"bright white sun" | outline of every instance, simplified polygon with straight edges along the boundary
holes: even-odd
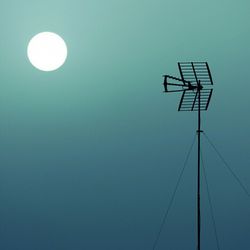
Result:
[[[58,35],[54,33],[50,32],[43,32],[34,36],[30,41],[27,50],[27,54],[30,61],[33,66],[40,70],[45,71],[53,71],[59,68],[64,64],[67,57],[67,48],[66,44],[62,38]]]

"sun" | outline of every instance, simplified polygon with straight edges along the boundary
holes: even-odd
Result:
[[[55,33],[51,32],[43,32],[34,36],[30,41],[28,45],[27,52],[28,57],[31,64],[38,69],[42,71],[52,71],[56,70],[62,66],[65,62],[67,57],[67,46],[65,42],[60,36]]]

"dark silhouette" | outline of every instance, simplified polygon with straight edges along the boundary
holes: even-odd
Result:
[[[165,92],[183,92],[181,99],[179,104],[178,111],[198,111],[198,127],[197,131],[198,141],[198,157],[197,161],[198,165],[197,172],[197,250],[200,250],[201,215],[200,206],[200,182],[201,144],[200,142],[201,140],[200,136],[203,131],[201,129],[201,111],[206,111],[209,105],[213,90],[210,88],[204,88],[208,85],[213,85],[213,83],[210,70],[207,62],[179,62],[178,65],[181,77],[182,78],[178,78],[168,75],[164,75],[164,86]],[[178,87],[182,89],[168,89],[172,87]],[[172,81],[174,80],[175,82],[169,82],[169,78]]]

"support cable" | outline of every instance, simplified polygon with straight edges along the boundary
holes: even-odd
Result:
[[[220,250],[220,246],[219,242],[218,233],[217,229],[216,224],[214,213],[214,209],[213,208],[211,196],[209,188],[208,180],[205,167],[202,153],[201,151],[201,158],[203,171],[203,175],[205,180],[207,193],[208,194],[208,198],[210,210],[212,220],[213,224],[214,231],[216,240],[217,249]]]
[[[203,132],[204,135],[208,142],[212,147],[219,157],[224,164],[235,179],[238,183],[247,196],[250,198],[250,194],[246,187],[245,186],[241,181],[239,178],[229,165],[221,154],[210,139],[208,137],[206,134],[206,133]]]
[[[163,229],[164,225],[165,224],[168,217],[168,215],[173,204],[176,193],[179,186],[185,169],[187,165],[188,161],[189,158],[194,144],[196,139],[196,135],[195,135],[186,157],[184,163],[183,167],[177,181],[175,188],[173,192],[168,206],[164,214],[162,221],[160,225],[160,228],[157,234],[154,242],[153,247],[152,249],[155,250],[157,246],[159,239]]]

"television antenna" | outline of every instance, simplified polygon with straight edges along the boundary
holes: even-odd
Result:
[[[174,77],[169,75],[164,75],[164,89],[166,93],[171,92],[181,92],[183,93],[179,104],[178,111],[198,111],[198,121],[197,134],[198,138],[197,159],[197,250],[200,250],[201,222],[200,199],[200,189],[201,183],[200,179],[201,173],[200,167],[201,163],[201,136],[200,136],[203,131],[201,129],[201,111],[207,111],[211,98],[213,90],[211,87],[213,84],[211,73],[207,62],[178,62],[178,67],[180,72],[181,78]]]

